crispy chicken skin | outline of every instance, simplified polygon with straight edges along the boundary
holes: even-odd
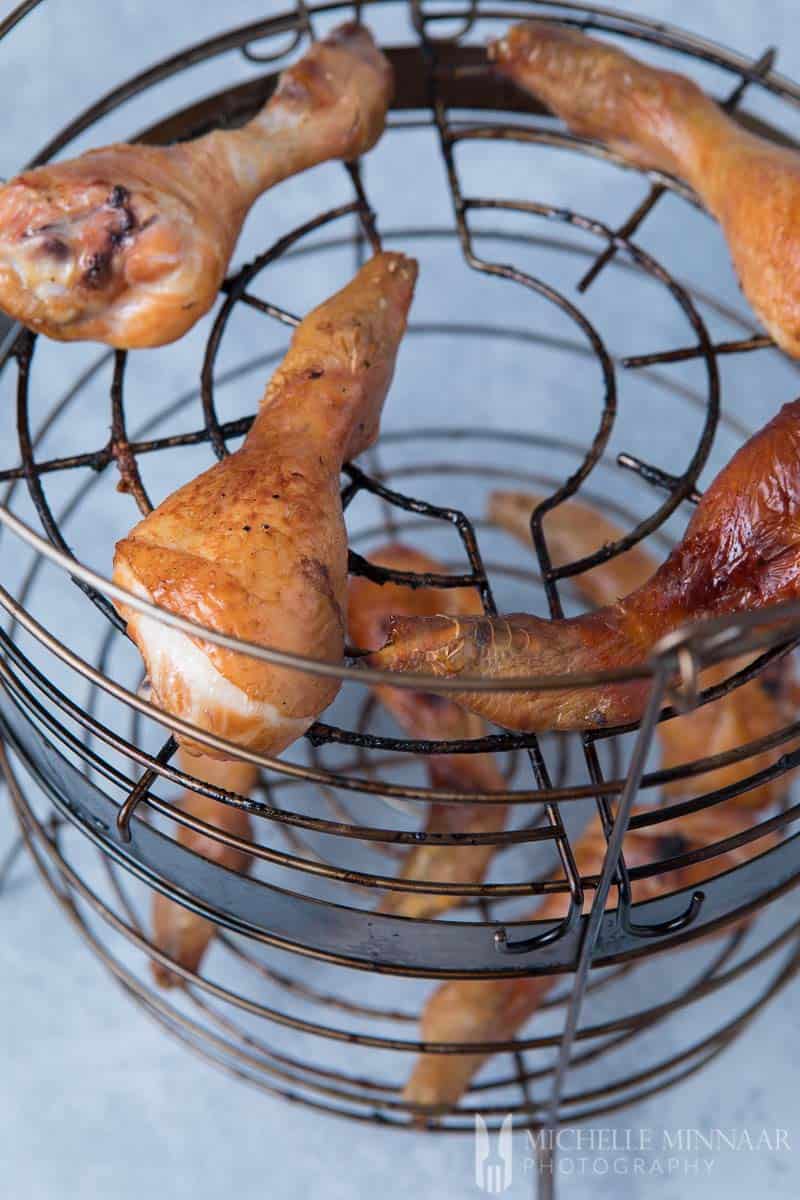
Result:
[[[186,332],[213,305],[248,209],[263,192],[281,180],[328,159],[352,159],[370,149],[382,132],[393,85],[391,68],[365,28],[350,23],[335,30],[282,75],[275,91],[260,113],[241,129],[213,132],[196,140],[166,147],[121,144],[88,152],[77,159],[24,172],[0,190],[0,308],[32,329],[60,340],[93,340],[121,348],[153,347],[171,342]]]
[[[413,589],[390,582],[380,585],[361,577],[350,579],[347,622],[351,641],[363,648],[379,647],[385,638],[390,614],[427,615],[445,611],[458,615],[475,615],[483,611],[478,595],[474,588],[447,589],[427,587]],[[481,738],[487,732],[483,721],[442,696],[378,685],[373,689],[382,706],[390,713],[408,737],[435,740],[461,740]],[[408,851],[400,874],[400,878],[443,883],[481,883],[495,848],[490,845],[463,846],[422,844]],[[503,791],[506,784],[492,754],[452,754],[427,757],[426,765],[432,785],[456,791]],[[482,833],[502,830],[508,806],[496,804],[457,807],[433,803],[430,808],[425,833]],[[432,918],[460,902],[458,896],[387,892],[379,910],[409,917]],[[419,574],[446,574],[446,568],[419,551],[398,543],[391,543],[370,554],[370,561],[380,567]]]
[[[615,604],[575,618],[553,621],[519,613],[503,617],[398,617],[392,621],[388,643],[368,659],[376,667],[424,673],[437,677],[472,676],[501,681],[533,675],[564,675],[644,665],[655,644],[670,631],[699,619],[759,609],[800,595],[800,400],[787,404],[773,420],[745,444],[712,483],[695,512],[682,541],[650,580]],[[455,698],[466,708],[506,728],[525,731],[582,730],[639,721],[650,687],[647,680],[551,691],[458,693]]]
[[[497,1042],[513,1038],[559,981],[557,974],[511,978],[506,980],[454,980],[437,987],[425,1005],[421,1025],[421,1040],[428,1042]],[[644,866],[698,850],[736,834],[748,827],[745,814],[714,808],[650,828],[628,830],[623,844],[627,867]],[[471,1055],[420,1054],[402,1096],[407,1102],[444,1111],[456,1104],[489,1054],[482,1052]],[[766,849],[764,840],[727,851],[712,859],[632,882],[633,901],[640,903],[677,890],[683,890],[755,857]],[[583,877],[601,874],[607,842],[597,817],[575,845],[576,863]],[[550,893],[531,916],[531,920],[558,920],[566,913],[568,904],[565,893]],[[584,912],[591,906],[593,891],[586,891]],[[616,889],[611,890],[608,907],[616,907]]]
[[[721,699],[657,726],[662,752],[661,769],[671,769],[708,756],[718,756],[778,731],[794,717],[795,683],[790,662],[783,660]],[[575,561],[620,538],[624,533],[592,506],[571,499],[547,513],[543,525],[554,566]],[[575,587],[592,605],[614,604],[622,596],[644,584],[656,572],[658,563],[638,544],[622,554],[571,579]],[[677,799],[734,785],[774,764],[787,747],[783,746],[696,776],[667,781],[662,790],[668,798]],[[489,497],[488,518],[530,547],[530,514],[543,498],[531,493],[497,491]],[[728,803],[753,809],[764,809],[779,801],[786,791],[787,776],[781,776],[743,793]],[[740,659],[708,669],[701,678],[704,688],[717,685],[746,666],[750,659]]]
[[[242,447],[175,492],[116,546],[113,578],[121,586],[177,614],[243,640],[331,662],[342,661],[347,573],[347,544],[339,493],[341,464],[374,442],[416,281],[416,262],[393,252],[373,257],[344,289],[315,309],[297,328],[284,361],[268,385],[254,423]],[[117,606],[144,659],[156,704],[165,711],[249,749],[276,754],[298,738],[338,693],[338,681],[279,667],[178,632],[120,602]],[[215,754],[188,740],[197,752]]]
[[[216,926],[205,918],[174,902],[159,892],[155,892],[152,904],[152,943],[180,965],[194,972],[198,971],[208,947],[216,934]],[[181,750],[181,767],[188,773],[205,782],[247,797],[257,783],[258,769],[250,763],[217,760],[206,757],[188,756]],[[251,820],[246,812],[193,791],[185,790],[180,807],[188,814],[226,833],[247,841],[252,839]],[[180,824],[177,829],[177,842],[191,851],[233,871],[244,874],[249,870],[251,858],[247,851],[225,844]],[[151,970],[156,983],[167,989],[184,984],[182,978],[157,961],[151,959]]]
[[[687,181],[722,227],[745,295],[770,335],[789,355],[800,356],[800,154],[773,144],[743,129],[686,77],[646,65],[609,44],[562,26],[532,22],[517,24],[490,46],[489,55],[500,71],[542,101],[577,134],[603,140],[631,163],[668,172]]]

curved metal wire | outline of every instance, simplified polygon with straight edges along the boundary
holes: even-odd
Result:
[[[244,1062],[251,1073],[246,1077],[264,1090],[273,1091],[276,1077],[295,1086],[283,1096],[349,1118],[387,1122],[398,1129],[415,1127],[418,1109],[400,1101],[398,1083],[325,1068],[315,1060],[303,1061],[278,1050],[236,1023],[222,1008],[213,1007],[205,995],[224,1001],[226,992],[189,972],[182,972],[194,980],[190,993],[197,1015],[191,1017],[155,993],[107,942],[116,932],[149,954],[155,953],[145,940],[84,884],[71,866],[56,831],[45,831],[26,801],[18,777],[0,748],[0,764],[6,773],[24,837],[45,882],[74,925],[117,980],[156,1019],[218,1065],[239,1074]],[[730,959],[742,943],[743,931],[734,932],[687,988],[648,1011],[585,1028],[579,1038],[590,1047],[575,1057],[574,1066],[595,1061],[598,1055],[630,1042],[688,1005],[744,979],[788,946],[790,951],[759,995],[717,1030],[654,1064],[599,1086],[591,1086],[565,1096],[563,1118],[574,1122],[633,1103],[675,1081],[675,1072],[713,1048],[722,1049],[796,973],[800,959],[798,922],[794,922],[730,967]],[[502,1100],[502,1089],[519,1078],[500,1076],[473,1088],[480,1110],[490,1125],[498,1125],[510,1110],[520,1128],[541,1126],[541,1105],[529,1101],[515,1104]],[[429,1126],[438,1133],[471,1132],[473,1107],[467,1102],[452,1115]],[[559,1035],[517,1040],[518,1054],[559,1044]],[[547,1080],[554,1068],[530,1067],[522,1057],[527,1080]],[[416,1052],[419,1042],[384,1038],[386,1048]],[[268,1017],[269,1010],[228,994],[227,999]],[[354,1033],[346,1036],[354,1045],[380,1045],[380,1041]],[[379,1012],[380,1018],[408,1022],[410,1013]],[[312,1002],[328,1007],[338,999],[312,993]],[[100,917],[107,936],[102,936],[88,918],[92,911]],[[449,1044],[425,1045],[428,1051],[450,1052]],[[343,1010],[370,1016],[370,1012],[345,1003]],[[499,1093],[498,1103],[487,1103],[485,1096],[494,1090]],[[285,1024],[309,1027],[309,1023],[288,1018]],[[611,1041],[597,1043],[603,1035],[610,1035]],[[599,1108],[590,1102],[607,1099]],[[290,992],[297,986],[289,979]]]
[[[711,1060],[797,967],[795,950],[756,1003],[706,1038],[646,1069],[576,1093],[562,1087],[567,1070],[613,1049],[677,1010],[764,963],[758,951],[741,967],[724,968],[741,934],[736,932],[698,981],[670,1003],[616,1022],[578,1027],[579,1002],[607,979],[594,969],[592,935],[612,883],[618,888],[619,970],[665,944],[676,947],[738,912],[729,881],[713,880],[685,896],[677,916],[668,900],[655,920],[639,920],[630,903],[630,881],[665,873],[783,832],[800,816],[797,805],[705,848],[629,870],[624,861],[624,839],[612,801],[632,792],[619,766],[619,728],[581,739],[589,784],[569,782],[565,767],[554,783],[538,738],[498,733],[467,743],[429,742],[373,733],[375,711],[364,706],[352,729],[319,722],[310,730],[308,762],[243,755],[263,768],[265,801],[223,792],[170,765],[176,744],[170,739],[155,753],[145,748],[160,712],[115,678],[111,668],[123,627],[110,598],[147,611],[149,604],[119,592],[73,552],[65,530],[90,489],[79,487],[63,512],[56,514],[46,481],[73,469],[118,470],[120,485],[145,513],[151,506],[138,465],[140,456],[207,443],[218,457],[252,420],[220,421],[214,399],[227,374],[214,371],[226,330],[243,305],[290,328],[299,317],[249,289],[273,263],[343,245],[380,245],[367,188],[356,164],[347,168],[353,199],[285,234],[227,281],[204,355],[198,392],[203,415],[202,428],[166,437],[158,426],[128,433],[125,400],[127,355],[114,354],[109,383],[110,435],[107,445],[70,456],[39,458],[39,444],[110,359],[105,354],[80,377],[37,435],[29,417],[36,393],[35,338],[23,330],[15,340],[19,461],[0,470],[9,491],[0,513],[5,538],[18,537],[35,561],[17,596],[0,585],[0,602],[11,617],[0,666],[7,695],[47,737],[47,754],[75,763],[113,798],[117,814],[110,824],[76,805],[63,809],[102,849],[120,916],[90,891],[59,851],[60,831],[45,832],[16,788],[15,801],[25,835],[54,893],[128,994],[172,1034],[235,1074],[289,1099],[405,1128],[412,1120],[393,1084],[338,1073],[277,1051],[214,1008],[208,998],[274,1021],[282,1015],[193,976],[161,955],[159,961],[181,972],[199,1016],[190,1020],[147,988],[97,939],[79,910],[82,903],[145,953],[157,956],[122,882],[124,869],[154,882],[123,853],[147,812],[233,846],[231,835],[187,816],[153,789],[179,784],[251,812],[260,828],[249,850],[258,862],[349,890],[359,920],[376,891],[420,891],[460,898],[467,935],[494,932],[496,948],[556,971],[567,965],[566,944],[574,945],[580,987],[562,1033],[502,1043],[513,1055],[521,1100],[513,1112],[525,1125],[591,1116],[656,1092]],[[548,444],[569,458],[569,470],[545,483],[546,499],[531,516],[535,574],[554,617],[563,616],[561,586],[662,530],[679,505],[698,500],[697,482],[721,419],[717,356],[764,349],[772,343],[746,324],[740,340],[713,343],[691,291],[630,239],[665,191],[698,203],[679,181],[653,174],[650,196],[616,228],[555,205],[463,193],[457,159],[461,143],[520,142],[533,153],[556,146],[622,166],[609,149],[558,131],[540,107],[490,81],[479,48],[462,43],[486,20],[517,19],[521,12],[479,0],[433,11],[413,0],[410,15],[420,43],[391,51],[398,78],[397,110],[425,114],[392,128],[391,137],[422,124],[438,135],[454,217],[453,229],[468,267],[518,286],[571,319],[579,336],[560,340],[528,330],[493,332],[595,360],[602,380],[597,427],[587,447],[554,435]],[[666,378],[660,383],[704,411],[703,426],[682,470],[673,475],[624,453],[621,463],[665,495],[649,515],[624,514],[625,535],[590,555],[554,567],[547,544],[545,514],[575,494],[603,493],[592,477],[613,467],[606,452],[616,413],[616,370],[692,359],[703,359],[704,388],[691,394]],[[460,508],[432,504],[416,492],[421,475],[462,470],[457,462],[382,466],[376,456],[346,468],[342,503],[369,495],[380,509],[381,523],[351,547],[350,572],[403,585],[473,586],[488,613],[495,610],[492,583],[501,573],[483,556],[484,525]],[[354,845],[391,851],[425,840],[416,830],[365,823],[356,803],[364,798],[407,805],[430,800],[455,806],[508,801],[520,819],[513,828],[469,837],[439,834],[442,844],[494,844],[501,852],[542,843],[557,849],[564,878],[536,872],[516,882],[431,884],[353,867],[345,852]],[[646,274],[670,293],[695,337],[695,345],[615,360],[579,306],[547,281],[488,254],[491,246],[540,245],[590,257],[578,294],[612,261],[615,271]],[[713,704],[756,677],[800,640],[800,606],[787,606],[777,631],[758,614],[715,623],[666,639],[652,663],[637,671],[570,677],[570,686],[664,673],[664,663],[688,662],[694,671],[748,649],[764,652],[720,684],[702,690],[696,677],[690,702]],[[196,63],[233,50],[262,65],[283,59],[312,33],[312,15],[351,11],[343,2],[308,10],[301,1],[295,11],[218,35],[124,82],[74,120],[33,161],[44,161],[125,101]],[[726,103],[732,110],[751,86],[798,106],[800,88],[773,71],[774,52],[753,61],[671,28],[596,5],[546,4],[548,17],[646,42],[714,63],[737,77]],[[766,753],[777,753],[770,767],[743,771],[734,785],[632,817],[631,828],[641,828],[724,803],[786,775],[800,763],[798,720],[743,746],[666,770],[637,771],[642,789],[688,780]],[[525,752],[529,756],[535,787],[508,782],[508,792],[468,794],[395,781],[394,774],[430,754]],[[27,602],[43,563],[69,574],[110,623],[95,664],[70,648],[67,632],[43,627]],[[370,542],[408,528],[422,532],[431,522],[453,526],[470,569],[449,575],[412,577],[375,568],[369,558]],[[153,142],[192,136],[211,126],[222,110],[232,123],[255,111],[275,83],[271,75],[193,105],[142,134]],[[383,683],[430,690],[501,689],[487,681],[434,681],[322,664],[203,631],[206,639],[294,669],[330,674],[355,685]],[[594,799],[611,847],[601,877],[582,877],[559,806]],[[349,1003],[266,966],[227,934],[220,943],[250,969],[305,1001],[363,1018],[408,1021],[413,1014]],[[593,250],[556,236],[471,229],[473,214],[504,211],[590,235],[600,244]],[[751,871],[741,911],[751,911],[793,881],[800,868],[786,840],[779,879],[773,878],[776,855],[768,850]],[[555,893],[569,897],[567,917],[544,930],[496,908],[518,897]],[[156,881],[156,887],[199,911],[190,873],[178,875]],[[319,786],[333,820],[284,802],[307,785]],[[42,537],[10,507],[16,483],[23,483],[46,536]],[[29,634],[69,678],[62,687],[25,652]],[[529,435],[446,428],[447,447],[475,437],[522,440]],[[418,1050],[419,1042],[354,1033],[356,1046]],[[558,1065],[545,1071],[519,1057],[547,1046],[561,1049]],[[323,1022],[279,1022],[336,1041],[350,1035]],[[549,1116],[527,1087],[543,1078],[553,1086]],[[438,1126],[446,1133],[473,1128],[464,1106]],[[559,688],[564,677],[517,680],[511,689]],[[107,703],[126,713],[132,725],[126,736],[105,715]],[[21,4],[0,26],[0,39],[38,4]],[[651,720],[672,720],[688,697],[685,691]],[[742,123],[780,141],[787,138],[744,113]],[[328,227],[356,218],[358,231],[338,238]],[[581,919],[584,890],[597,896],[589,920]],[[89,686],[89,705],[69,693],[77,680]],[[772,954],[797,936],[794,928],[769,943]],[[573,1055],[571,1040],[609,1039]],[[354,766],[335,755],[348,745],[357,751]],[[604,774],[600,750],[608,742],[612,775]],[[168,614],[164,622],[193,633],[197,628]],[[428,331],[458,332],[456,325],[430,321]],[[586,933],[580,958],[575,937],[579,921]],[[461,337],[490,332],[463,324]],[[431,1052],[452,1053],[459,1049],[443,1042]],[[274,835],[287,841],[288,851],[267,842]],[[224,752],[224,740],[200,738]],[[396,447],[407,434],[384,439]]]

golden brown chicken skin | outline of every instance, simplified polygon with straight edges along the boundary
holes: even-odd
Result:
[[[212,922],[156,892],[152,904],[152,943],[178,964],[195,973],[199,970],[207,950],[218,930]],[[206,757],[188,756],[181,751],[181,766],[184,771],[205,782],[241,796],[249,796],[257,781],[258,769],[249,763],[217,760]],[[245,841],[252,841],[251,820],[245,811],[193,791],[185,790],[180,805],[183,811],[226,834]],[[251,855],[242,848],[228,845],[183,825],[177,825],[177,842],[197,854],[232,871],[244,874],[249,870]],[[151,971],[156,982],[166,989],[183,985],[183,979],[160,962],[151,959]]]
[[[721,755],[773,734],[793,719],[795,711],[795,677],[790,663],[782,660],[723,698],[657,726],[664,770],[680,767],[700,759]],[[543,526],[553,564],[557,566],[580,559],[623,537],[623,532],[591,505],[570,499],[547,513]],[[621,597],[645,583],[657,571],[658,563],[638,544],[623,553],[571,579],[578,592],[592,605],[614,604]],[[663,787],[664,795],[676,799],[733,786],[773,765],[787,749],[787,745],[690,777],[668,780]],[[530,547],[530,516],[544,497],[532,493],[497,491],[489,497],[488,518]],[[782,798],[786,791],[787,776],[780,776],[738,795],[731,803],[753,809],[768,808]],[[743,658],[711,668],[701,675],[703,688],[717,686],[752,661]]]
[[[800,596],[800,400],[786,405],[772,421],[745,444],[712,483],[695,512],[682,541],[650,580],[617,603],[575,618],[553,621],[518,613],[503,617],[397,617],[392,623],[389,640],[384,648],[368,657],[373,666],[444,678],[471,677],[502,681],[536,675],[556,676],[642,666],[659,640],[678,627],[706,618],[760,609]],[[519,731],[582,730],[639,721],[651,684],[639,680],[551,691],[459,692],[455,697],[462,705],[501,726]]]
[[[559,981],[559,976],[547,975],[488,980],[454,980],[437,987],[424,1008],[421,1026],[422,1041],[444,1043],[497,1042],[513,1039]],[[743,813],[711,809],[653,827],[629,830],[623,843],[627,867],[645,866],[695,851],[737,834],[748,827]],[[446,1110],[458,1102],[475,1074],[491,1055],[485,1052],[460,1055],[424,1053],[419,1056],[402,1096],[407,1102],[434,1110]],[[640,903],[677,890],[683,890],[730,869],[765,851],[764,839],[725,852],[712,859],[632,882],[633,901]],[[583,878],[602,873],[607,842],[597,818],[575,845],[576,864]],[[565,893],[548,894],[530,920],[559,920],[566,914],[568,902]],[[590,908],[593,892],[587,890],[584,911]],[[615,907],[616,897],[612,891],[608,907]]]
[[[646,65],[609,44],[559,25],[534,22],[517,24],[490,46],[489,54],[499,70],[544,103],[577,134],[603,140],[631,163],[672,173],[688,182],[723,229],[743,290],[767,331],[788,354],[800,357],[800,154],[750,133],[730,118],[687,77]]]
[[[352,24],[339,27],[281,76],[277,88],[261,112],[240,130],[216,131],[192,141],[166,147],[121,144],[88,152],[77,159],[24,172],[0,190],[0,308],[33,330],[60,340],[93,340],[121,348],[157,347],[179,338],[211,307],[217,295],[245,217],[256,198],[279,181],[327,159],[352,159],[370,149],[382,132],[393,86],[391,68],[365,28]]]
[[[173,612],[226,635],[337,664],[343,656],[348,550],[338,486],[341,464],[374,442],[417,278],[415,262],[399,254],[382,252],[371,259],[345,288],[314,310],[296,329],[287,355],[268,385],[253,426],[241,448],[174,493],[117,544],[113,578],[118,585]],[[185,635],[119,602],[118,607],[144,659],[158,707],[220,737],[263,753],[278,753],[303,733],[337,693],[339,681],[272,665]]]
[[[426,615],[444,611],[459,615],[475,615],[483,610],[475,588],[410,588],[391,582],[381,585],[359,576],[350,580],[348,604],[349,639],[363,648],[378,647],[384,642],[391,614]],[[439,741],[476,739],[486,735],[485,723],[446,698],[435,694],[375,685],[375,695],[409,737]],[[494,845],[445,845],[421,844],[407,853],[400,872],[400,878],[450,884],[481,883],[495,849]],[[506,783],[492,754],[450,754],[429,756],[425,763],[432,785],[465,793],[504,791]],[[505,823],[507,807],[501,803],[457,806],[432,803],[424,832],[473,834],[500,831]],[[432,918],[460,902],[459,896],[389,891],[380,905],[381,911],[409,917]],[[399,543],[390,543],[369,554],[371,563],[384,568],[418,574],[447,574],[446,568],[423,553]]]

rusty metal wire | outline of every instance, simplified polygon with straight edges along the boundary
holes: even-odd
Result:
[[[269,286],[269,268],[332,248],[379,249],[383,239],[455,239],[468,269],[535,295],[571,324],[573,339],[445,321],[412,326],[411,337],[442,329],[470,339],[493,335],[596,362],[601,380],[596,430],[584,445],[565,437],[443,427],[386,436],[374,454],[343,471],[342,505],[372,498],[381,522],[350,547],[350,573],[411,586],[473,586],[487,613],[496,611],[494,587],[516,569],[483,556],[484,524],[462,509],[424,500],[415,485],[425,471],[528,484],[548,495],[532,516],[533,566],[520,575],[542,587],[552,618],[560,618],[574,578],[649,538],[666,547],[665,522],[700,496],[699,481],[724,414],[717,359],[772,346],[754,326],[732,341],[713,342],[698,297],[632,238],[663,194],[697,202],[679,181],[653,173],[647,198],[613,227],[585,214],[547,203],[465,193],[458,158],[467,145],[560,146],[593,161],[620,162],[612,151],[563,132],[538,105],[489,75],[480,47],[464,40],[521,13],[476,0],[448,9],[410,0],[415,43],[390,50],[398,85],[389,139],[425,127],[438,141],[454,223],[446,229],[383,230],[358,163],[345,167],[351,198],[285,233],[225,282],[198,371],[198,387],[142,429],[132,430],[126,402],[127,354],[104,354],[82,372],[37,433],[36,337],[19,330],[7,366],[16,370],[18,459],[0,466],[2,536],[30,552],[31,568],[13,591],[0,577],[0,602],[11,621],[0,633],[1,729],[25,769],[45,788],[62,824],[45,826],[27,798],[19,766],[3,760],[22,834],[51,890],[125,991],[171,1034],[241,1079],[325,1111],[404,1128],[414,1121],[397,1080],[349,1074],[271,1047],[242,1022],[245,1016],[364,1049],[416,1052],[420,1042],[386,1034],[386,1023],[411,1024],[417,1013],[388,1003],[356,1003],[342,986],[316,987],[262,956],[290,950],[339,970],[434,978],[575,972],[575,986],[542,1007],[564,1015],[560,1032],[496,1044],[512,1055],[513,1071],[479,1080],[470,1096],[482,1112],[533,1127],[587,1118],[654,1093],[699,1068],[726,1047],[798,965],[796,924],[737,959],[746,935],[741,923],[708,950],[702,971],[667,1002],[608,1022],[583,1020],[583,1003],[664,945],[676,949],[750,913],[793,884],[800,870],[790,828],[799,811],[791,805],[689,855],[675,848],[657,863],[632,868],[625,863],[625,831],[729,803],[800,765],[800,719],[727,752],[664,769],[648,769],[647,754],[657,723],[673,720],[687,704],[714,704],[788,654],[800,640],[800,611],[790,607],[776,628],[755,614],[679,635],[646,667],[623,676],[652,678],[651,702],[627,773],[624,729],[605,729],[574,740],[586,783],[572,779],[568,744],[498,731],[467,742],[432,742],[383,733],[365,687],[386,678],[351,665],[329,667],[259,648],[260,658],[337,675],[364,692],[357,718],[348,725],[317,721],[299,758],[248,756],[262,768],[261,790],[251,798],[215,789],[174,764],[175,739],[151,749],[159,713],[115,668],[125,628],[109,599],[115,592],[66,532],[97,482],[116,471],[120,492],[146,514],[152,506],[142,467],[149,459],[206,444],[221,459],[253,418],[221,419],[217,393],[238,373],[219,366],[226,332],[245,309],[291,329],[299,316],[255,291]],[[674,475],[632,454],[619,455],[619,469],[635,472],[660,500],[649,517],[621,510],[624,536],[576,562],[552,564],[544,516],[578,492],[588,499],[615,430],[619,371],[634,367],[677,396],[684,386],[652,368],[699,358],[701,383],[687,397],[702,413],[700,432],[683,471]],[[512,252],[539,245],[582,256],[578,296],[606,269],[646,277],[666,291],[694,338],[694,344],[616,360],[575,298],[519,266],[487,256],[491,244]],[[200,61],[234,51],[263,66],[282,61],[314,33],[313,19],[354,9],[342,3],[291,12],[219,35],[122,83],[56,135],[32,162],[44,162],[124,101]],[[688,1005],[758,971],[773,954],[781,960],[757,998],[713,1033],[634,1073],[569,1092],[568,1073],[615,1051]],[[217,923],[225,958],[276,989],[286,1006],[270,1006],[171,963],[149,940],[147,921],[127,887],[141,880]],[[751,61],[674,29],[590,5],[546,4],[549,18],[642,41],[721,67],[733,77],[725,103],[733,112],[751,88],[762,88],[788,105],[800,105],[800,89],[774,72],[774,49]],[[200,862],[161,830],[182,824],[232,845],[231,836],[187,816],[168,796],[179,785],[249,811],[257,828],[250,852],[266,878],[229,880],[224,903],[217,898],[222,869]],[[440,884],[397,878],[388,868],[427,836],[445,844],[495,844],[497,882]],[[81,657],[66,629],[43,627],[31,602],[45,570],[66,571],[103,618],[95,659]],[[432,834],[365,814],[364,800],[419,813],[425,801],[466,806],[506,800],[515,814],[510,828],[480,835]],[[276,81],[273,72],[173,114],[141,136],[154,143],[195,136],[219,120],[235,125],[260,107]],[[389,572],[369,561],[376,538],[446,528],[456,533],[460,554],[444,577]],[[506,793],[464,793],[417,782],[413,771],[430,756],[457,753],[510,754]],[[48,431],[104,372],[109,375],[109,438],[76,454],[39,457]],[[752,844],[756,848],[778,846],[698,889],[633,907],[630,884]],[[458,899],[459,921],[413,923],[371,912],[373,900],[390,891],[441,893]],[[610,845],[601,875],[581,877],[566,816],[580,802],[594,803]],[[151,990],[112,946],[120,939],[183,976],[192,1016]],[[503,469],[503,438],[570,458],[566,477]],[[481,466],[447,461],[383,466],[386,448],[418,449],[439,439],[445,458],[456,443],[480,448]],[[96,844],[107,873],[109,897],[89,886],[67,849],[75,827]],[[563,920],[547,925],[520,918],[516,900],[555,893],[569,900]],[[630,816],[635,796],[696,778],[698,795]],[[539,844],[562,868],[510,877],[505,863]],[[713,687],[701,687],[700,669],[751,649],[753,660]],[[703,776],[722,765],[742,764],[738,783],[703,793]],[[523,216],[537,231],[475,228],[478,216]],[[164,433],[166,417],[195,404],[203,420],[189,431]],[[435,1124],[441,1132],[471,1131],[471,1100]],[[81,478],[67,504],[52,499],[53,480]],[[24,494],[38,517],[43,537],[14,508]],[[748,770],[748,761],[767,751],[781,752],[769,768]],[[0,24],[0,38],[37,5],[28,3]],[[330,1012],[374,1024],[376,1031],[340,1026]],[[558,677],[516,681],[515,688],[559,687]],[[323,815],[300,800],[309,784],[318,790]],[[306,1020],[288,1011],[295,1000],[324,1015]],[[240,369],[265,371],[280,357],[276,351]],[[512,1085],[517,1101],[484,1103]],[[557,1062],[543,1068],[535,1054],[557,1050]],[[613,886],[619,895],[615,916],[604,910]],[[682,668],[683,689],[670,689],[675,667]],[[584,677],[587,685],[614,677],[600,672]],[[392,0],[356,6],[377,13]],[[459,1048],[442,1042],[430,1052],[455,1053]],[[577,249],[572,233],[597,244]]]

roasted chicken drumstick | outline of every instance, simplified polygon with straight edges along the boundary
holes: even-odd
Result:
[[[216,926],[205,918],[178,904],[159,892],[155,892],[152,907],[153,944],[178,964],[194,972],[198,971],[206,951],[217,932]],[[182,769],[205,782],[245,796],[249,795],[257,782],[258,770],[253,764],[193,756],[189,757],[181,751]],[[190,815],[235,837],[248,841],[252,838],[250,817],[246,812],[188,789],[182,797],[181,808]],[[250,867],[250,855],[243,849],[229,845],[180,824],[177,831],[177,841],[191,851],[231,870],[244,874]],[[183,979],[156,960],[151,960],[152,974],[158,984],[165,988],[183,985]]]
[[[659,724],[657,730],[662,752],[661,768],[666,770],[708,757],[720,755],[776,732],[793,719],[796,711],[796,685],[791,663],[785,659],[771,665],[757,676],[732,692],[687,714]],[[570,499],[547,513],[543,524],[553,565],[578,560],[621,538],[623,532],[590,505]],[[613,604],[622,596],[645,583],[656,572],[658,564],[641,545],[637,546],[571,579],[582,596],[594,605]],[[668,780],[661,790],[673,800],[734,785],[774,764],[787,749],[786,745],[697,775]],[[490,496],[488,518],[527,545],[531,545],[530,516],[544,497],[528,493],[497,491]],[[754,809],[768,808],[785,794],[788,776],[782,775],[738,795],[727,803]],[[747,665],[750,660],[740,659],[716,665],[702,674],[703,687],[715,686]]]
[[[121,348],[151,347],[171,342],[186,332],[213,305],[247,212],[261,194],[281,180],[328,159],[352,159],[370,149],[381,135],[392,90],[392,69],[365,28],[350,23],[335,30],[282,75],[271,98],[256,117],[240,129],[213,132],[195,140],[165,147],[123,144],[91,151],[76,159],[24,172],[0,190],[0,308],[32,329],[60,340],[93,340]]]
[[[745,444],[712,483],[695,512],[682,541],[650,580],[621,600],[589,614],[565,620],[544,620],[521,612],[503,617],[397,617],[392,623],[388,645],[368,658],[375,667],[446,677],[470,676],[499,681],[535,675],[556,676],[642,666],[661,637],[678,627],[705,618],[758,609],[796,598],[800,593],[800,400],[786,405],[772,421]],[[456,693],[459,704],[495,723],[517,731],[582,730],[639,721],[651,686],[647,679],[584,687],[542,691]]]
[[[454,980],[441,985],[429,998],[422,1015],[421,1038],[427,1042],[500,1042],[514,1037],[558,982],[559,976],[543,975],[497,980]],[[630,867],[649,865],[697,850],[734,835],[747,828],[745,815],[715,808],[652,827],[628,830],[624,844],[625,862]],[[436,1110],[454,1106],[490,1054],[482,1053],[460,1055],[421,1053],[403,1094],[406,1101]],[[691,886],[743,863],[766,849],[763,839],[722,853],[719,857],[677,868],[665,874],[644,877],[632,883],[633,900],[638,903]],[[583,877],[601,874],[607,843],[598,819],[594,820],[575,846],[576,865]],[[565,893],[550,893],[531,916],[532,920],[560,920],[568,909]],[[584,910],[588,910],[594,893],[587,891]],[[608,905],[614,907],[617,898],[613,892]]]
[[[343,657],[347,572],[347,545],[339,491],[341,464],[374,442],[414,288],[417,264],[399,254],[381,253],[372,258],[344,289],[314,310],[296,329],[286,357],[268,385],[254,423],[242,447],[169,497],[116,546],[114,582],[177,614],[243,640],[337,663]],[[272,665],[184,634],[119,602],[118,607],[145,661],[157,706],[240,746],[276,754],[301,735],[338,692],[339,681]],[[188,740],[197,752],[219,755]]]
[[[631,163],[668,172],[687,181],[722,227],[745,295],[768,332],[787,353],[800,357],[800,154],[750,133],[724,113],[697,85],[684,76],[646,65],[612,45],[588,37],[573,29],[536,21],[516,25],[490,46],[490,56],[500,71],[542,101],[577,134],[603,140]]]
[[[356,576],[350,582],[348,610],[349,637],[357,645],[368,648],[382,645],[391,613],[423,615],[445,611],[458,615],[474,615],[483,611],[475,588],[411,588],[390,582],[381,585]],[[477,739],[486,735],[485,723],[443,696],[376,684],[373,692],[409,737],[437,740]],[[402,878],[443,883],[481,883],[495,849],[494,845],[451,845],[421,844],[408,852],[400,874]],[[503,791],[506,783],[492,754],[450,754],[429,756],[425,763],[433,786],[465,792]],[[431,805],[425,833],[487,833],[503,829],[507,805],[489,803],[473,806]],[[410,917],[432,918],[460,902],[458,896],[388,891],[380,907],[382,911]],[[446,574],[445,567],[418,551],[394,542],[370,554],[370,561],[380,567],[420,574]]]

